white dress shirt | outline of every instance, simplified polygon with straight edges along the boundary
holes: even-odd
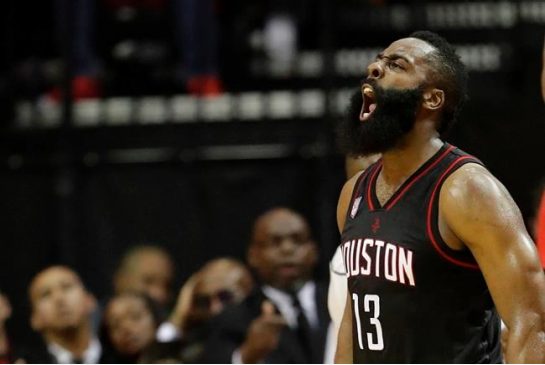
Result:
[[[48,352],[55,357],[56,363],[61,364],[74,364],[76,359],[72,353],[66,349],[59,345],[55,343],[49,343],[47,346]],[[98,364],[102,353],[102,347],[100,343],[96,337],[91,340],[91,341],[88,347],[83,354],[82,358],[78,360],[80,360],[85,364]]]
[[[264,285],[261,289],[265,295],[278,309],[288,324],[292,328],[297,328],[297,310],[295,309],[290,295],[285,292],[270,286]],[[303,310],[304,314],[308,321],[310,326],[317,328],[319,324],[316,306],[316,299],[315,294],[316,286],[314,282],[309,281],[296,293],[297,297]]]

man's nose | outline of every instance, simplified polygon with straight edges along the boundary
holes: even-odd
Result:
[[[368,72],[368,78],[377,79],[381,78],[383,75],[383,67],[379,61],[376,61],[369,65],[367,70]]]
[[[119,330],[122,336],[124,337],[129,336],[131,335],[133,331],[132,330],[133,324],[128,321],[125,320],[124,322],[123,320],[119,326]]]
[[[64,294],[61,290],[58,290],[53,292],[53,298],[56,305],[59,305],[64,304],[65,299],[65,295]]]
[[[148,287],[148,295],[155,301],[161,305],[165,305],[168,301],[169,297],[168,289],[165,287],[161,285],[155,284],[157,285],[152,285]]]
[[[288,237],[284,238],[283,238],[280,244],[280,247],[282,251],[291,251],[296,247],[296,243],[295,242],[292,238]]]

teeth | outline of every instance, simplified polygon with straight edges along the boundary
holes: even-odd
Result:
[[[373,91],[370,87],[366,87],[363,89],[363,93],[366,95],[373,95]]]

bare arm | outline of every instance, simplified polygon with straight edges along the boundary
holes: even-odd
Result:
[[[338,335],[337,346],[335,357],[335,363],[349,364],[353,363],[352,334],[352,305],[349,294],[347,294],[345,308]]]
[[[347,181],[343,187],[340,196],[337,207],[337,223],[339,231],[342,234],[344,227],[346,216],[349,206],[353,190],[358,178],[364,171],[360,171]]]
[[[337,341],[337,347],[335,355],[335,363],[352,363],[352,308],[349,293],[347,292],[343,315],[339,330]],[[346,182],[341,192],[337,208],[337,221],[339,232],[342,234],[344,228],[346,216],[353,190],[358,178],[363,171],[360,171]],[[341,300],[341,298],[337,298],[337,300]]]
[[[462,167],[447,179],[440,193],[440,222],[443,218],[447,229],[471,250],[478,263],[486,281],[497,309],[508,329],[505,357],[507,362],[523,363],[536,362],[545,363],[545,277],[541,268],[535,247],[526,230],[519,210],[503,185],[481,166],[470,164]]]

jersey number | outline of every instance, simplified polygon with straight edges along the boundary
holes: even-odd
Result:
[[[368,349],[374,351],[380,351],[384,349],[384,344],[381,324],[378,318],[380,314],[380,299],[378,295],[367,294],[369,295],[364,295],[363,300],[364,310],[366,314],[369,314],[369,321],[372,326],[374,326],[374,333],[368,332],[366,333],[367,345]],[[354,312],[356,321],[359,349],[364,350],[363,341],[363,337],[360,316],[358,295],[354,293],[352,295]]]

